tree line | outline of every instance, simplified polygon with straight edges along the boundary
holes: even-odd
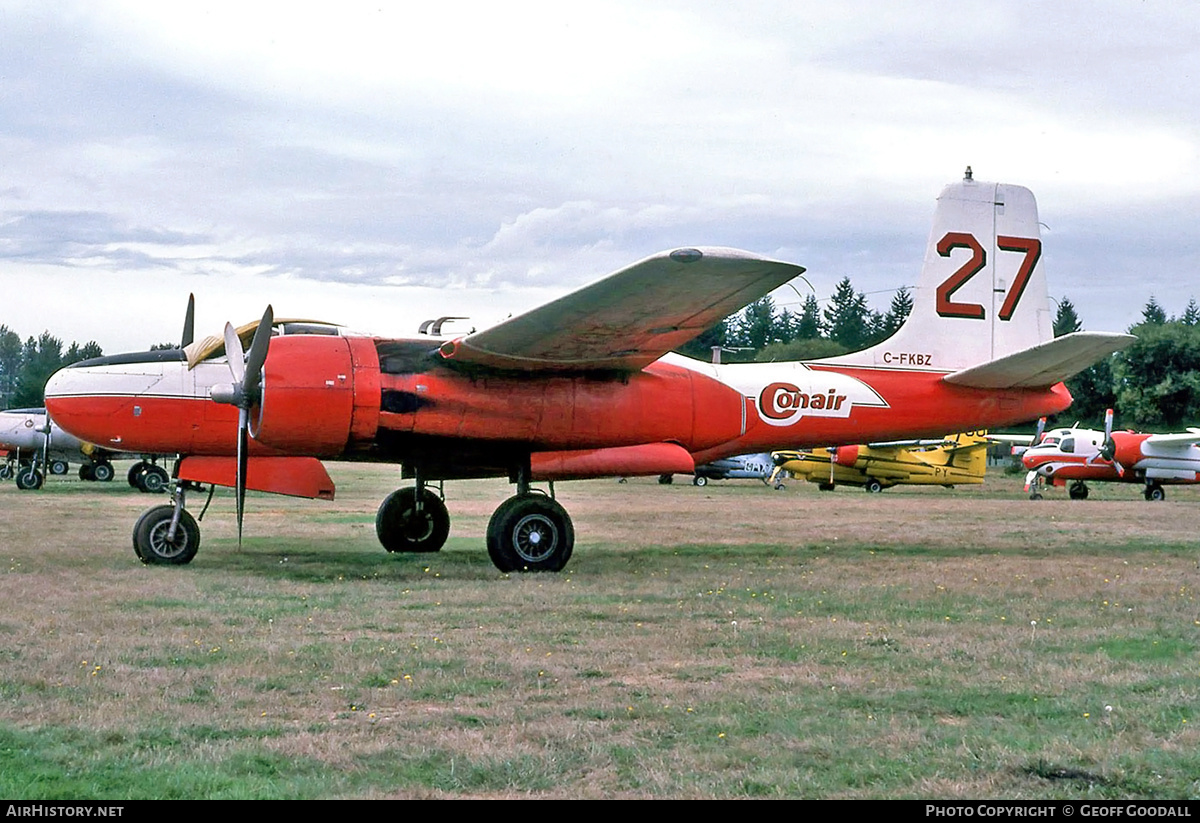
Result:
[[[64,352],[62,340],[45,331],[37,337],[30,336],[23,342],[18,334],[6,325],[0,325],[0,409],[40,407],[44,405],[44,389],[46,382],[55,371],[74,362],[102,355],[101,347],[94,340],[81,345],[73,341]]]

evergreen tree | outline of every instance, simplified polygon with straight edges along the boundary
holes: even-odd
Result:
[[[1082,330],[1082,324],[1077,315],[1075,308],[1069,299],[1063,298],[1058,304],[1057,312],[1053,324],[1053,332],[1055,337],[1061,336]]]
[[[1195,298],[1193,296],[1190,300],[1185,311],[1180,320],[1184,325],[1191,326],[1195,326],[1200,325],[1200,306],[1198,306]]]
[[[1165,312],[1157,302],[1153,294],[1143,310],[1143,324],[1162,324],[1168,321]]]
[[[748,346],[756,350],[764,349],[769,343],[775,342],[775,317],[773,300],[767,295],[750,304],[743,310],[738,330],[738,340],[740,345]]]
[[[881,328],[882,339],[889,337],[897,331],[911,313],[913,305],[913,298],[907,287],[901,287],[897,290],[892,299],[888,312],[883,316]]]
[[[22,345],[19,335],[4,325],[0,325],[0,408],[9,408],[13,406],[10,401],[16,390],[17,382],[22,360]]]
[[[806,298],[800,314],[795,332],[794,339],[803,340],[811,340],[820,338],[823,332],[819,305],[815,295],[809,294]]]
[[[851,351],[863,348],[869,339],[868,335],[869,311],[864,293],[855,293],[848,277],[844,277],[838,284],[829,306],[825,309],[824,316],[825,326],[828,330],[828,337]]]

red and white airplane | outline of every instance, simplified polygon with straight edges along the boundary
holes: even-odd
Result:
[[[574,548],[573,522],[553,495],[531,489],[532,481],[681,473],[723,457],[786,448],[936,436],[952,431],[1014,424],[1064,410],[1072,399],[1061,381],[1134,340],[1128,335],[1082,332],[1053,339],[1035,198],[1023,187],[976,181],[969,175],[941,192],[911,315],[892,339],[864,351],[811,362],[712,365],[673,354],[673,349],[804,271],[801,267],[725,248],[684,248],[657,254],[544,306],[457,339],[392,339],[334,334],[273,334],[270,307],[256,328],[245,361],[241,350],[251,334],[226,327],[225,347],[204,347],[105,357],[75,364],[55,374],[46,387],[46,404],[58,424],[87,441],[128,450],[178,453],[173,504],[148,510],[134,527],[134,548],[145,562],[187,563],[197,551],[200,530],[184,506],[185,492],[209,483],[237,488],[239,535],[245,488],[310,497],[332,497],[334,489],[320,458],[397,463],[414,484],[389,495],[376,514],[377,535],[388,551],[436,551],[445,543],[450,523],[440,480],[507,475],[517,492],[497,508],[486,530],[490,558],[502,571],[562,570]]]
[[[1077,428],[1054,429],[1048,432],[1022,453],[1022,463],[1029,470],[1025,487],[1032,499],[1042,499],[1040,488],[1043,481],[1059,486],[1067,485],[1070,499],[1085,499],[1088,495],[1087,481],[1139,483],[1143,485],[1146,501],[1165,500],[1164,484],[1192,484],[1200,482],[1200,428],[1190,428],[1185,433],[1151,434],[1112,430],[1113,414],[1111,409],[1106,413],[1105,431]]]

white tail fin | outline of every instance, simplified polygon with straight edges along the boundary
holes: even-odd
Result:
[[[1053,331],[1046,282],[1041,263],[1041,245],[1037,206],[1031,190],[1018,186],[972,180],[968,170],[967,178],[946,187],[940,195],[918,285],[913,292],[913,311],[893,337],[869,349],[821,361],[835,364],[907,369],[911,368],[956,371],[992,361],[1053,339]]]

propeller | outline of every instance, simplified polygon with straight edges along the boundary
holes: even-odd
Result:
[[[234,383],[212,386],[211,397],[214,401],[236,406],[239,410],[237,441],[236,500],[239,547],[241,546],[248,461],[248,439],[250,435],[250,411],[262,398],[262,372],[268,350],[273,322],[273,309],[268,305],[255,332],[248,353],[244,353],[241,341],[231,323],[226,324],[224,334],[227,360]]]
[[[828,449],[830,461],[830,469],[829,484],[834,486],[835,482],[834,475],[837,455],[837,447],[832,447]]]
[[[1045,427],[1046,429],[1047,418],[1044,416],[1039,418],[1033,439],[1031,440],[1030,447],[1034,447],[1040,443],[1044,435]]]
[[[189,294],[189,298],[187,306],[181,339],[180,348],[183,349],[192,344],[194,340],[194,323],[195,301],[194,294]]]
[[[1124,472],[1123,466],[1115,460],[1116,448],[1116,443],[1112,436],[1112,432],[1114,415],[1113,409],[1110,408],[1106,410],[1105,419],[1105,437],[1098,454],[1099,458],[1113,463],[1117,471],[1119,476],[1123,476]]]

